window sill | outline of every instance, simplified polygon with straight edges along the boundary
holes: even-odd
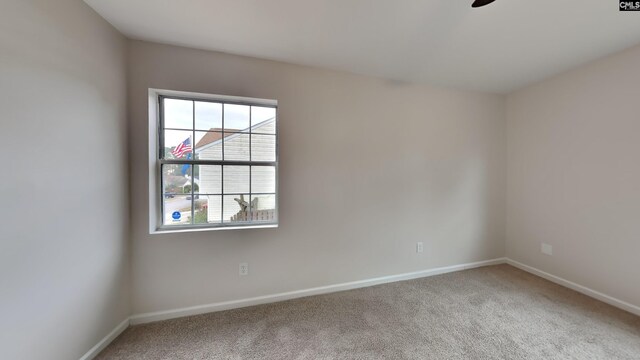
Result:
[[[177,228],[166,227],[160,228],[150,232],[151,235],[156,234],[184,233],[197,232],[213,231],[226,230],[240,230],[257,229],[278,228],[278,224],[255,224],[257,225],[235,226],[229,226],[207,227],[199,227]]]

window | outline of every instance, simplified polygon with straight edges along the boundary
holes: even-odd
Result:
[[[156,230],[183,230],[278,225],[277,178],[278,169],[277,152],[277,102],[254,99],[168,92],[157,94],[157,150],[156,154],[157,188],[156,194],[159,213]]]

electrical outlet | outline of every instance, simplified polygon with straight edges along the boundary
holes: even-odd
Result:
[[[241,276],[245,276],[249,274],[249,268],[248,263],[240,263],[239,266],[239,275]]]
[[[551,256],[553,255],[553,250],[552,245],[546,244],[547,243],[542,243],[541,246],[541,252],[544,254]]]
[[[416,248],[416,252],[418,253],[422,253],[424,250],[423,246],[423,242],[417,242]]]

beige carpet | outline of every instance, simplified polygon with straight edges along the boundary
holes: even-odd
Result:
[[[509,266],[499,265],[432,277],[289,301],[130,327],[99,355],[97,359],[640,359],[640,318]]]

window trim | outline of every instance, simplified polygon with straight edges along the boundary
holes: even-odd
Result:
[[[279,135],[278,104],[277,100],[220,95],[158,89],[150,88],[148,94],[149,106],[148,110],[149,124],[149,205],[148,213],[149,217],[149,234],[191,232],[222,230],[272,228],[277,228],[279,224]],[[243,224],[231,223],[202,224],[168,225],[163,225],[163,209],[162,164],[185,163],[185,161],[168,159],[162,160],[161,134],[162,130],[162,98],[179,99],[267,107],[272,107],[276,109],[275,134],[275,161],[198,160],[194,159],[188,163],[207,165],[237,165],[258,166],[263,165],[275,167],[275,221]],[[195,153],[195,142],[192,146]],[[192,186],[192,196],[194,191]]]

